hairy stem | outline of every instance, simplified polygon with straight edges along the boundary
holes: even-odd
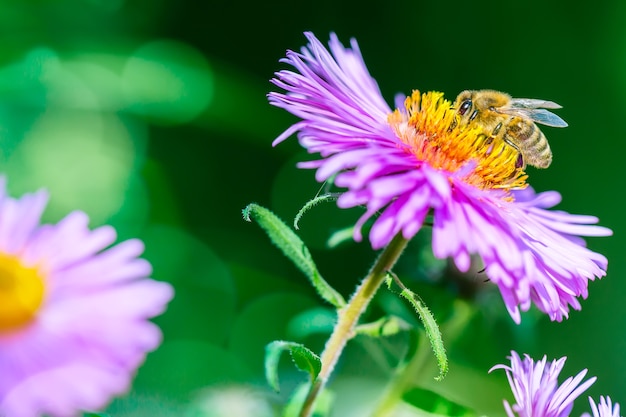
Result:
[[[304,417],[309,417],[314,409],[314,403],[328,380],[347,342],[354,334],[354,329],[360,317],[367,307],[380,286],[384,282],[387,271],[391,269],[405,248],[408,241],[398,234],[383,251],[369,272],[359,285],[346,306],[338,311],[338,320],[321,356],[322,367],[320,372],[312,384],[305,400],[299,416]]]

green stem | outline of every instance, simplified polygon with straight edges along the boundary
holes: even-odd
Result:
[[[420,339],[412,356],[409,354],[410,360],[397,368],[393,378],[386,388],[382,398],[371,417],[385,417],[392,416],[395,409],[404,394],[412,387],[416,385],[417,380],[416,376],[423,375],[423,370],[427,364],[428,359],[431,355],[431,350],[426,336],[423,332],[419,332]],[[472,316],[472,309],[468,304],[460,300],[456,300],[453,306],[453,314],[442,326],[442,332],[448,342],[457,338],[470,320]]]
[[[338,313],[338,320],[321,356],[322,365],[320,372],[310,388],[299,415],[301,417],[309,417],[313,411],[315,401],[328,380],[348,340],[353,337],[356,324],[380,286],[384,282],[387,273],[393,266],[409,242],[398,233],[380,255],[368,274],[358,287],[347,304]]]
[[[415,382],[416,375],[421,375],[424,367],[428,361],[427,359],[431,356],[430,347],[424,333],[420,332],[420,340],[417,344],[416,349],[412,354],[411,359],[400,366],[396,369],[394,377],[386,388],[382,398],[371,417],[383,417],[390,416],[403,395]]]

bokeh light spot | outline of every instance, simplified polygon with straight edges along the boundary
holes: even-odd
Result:
[[[206,109],[210,102],[213,94],[213,77],[207,61],[198,51],[184,44],[172,41],[155,41],[146,44],[141,47],[129,58],[123,71],[122,80],[128,110],[164,123],[184,123],[193,119]]]
[[[93,224],[102,223],[121,208],[134,166],[135,152],[131,138],[123,123],[115,116],[110,116],[89,112],[50,109],[43,114],[26,134],[24,140],[9,159],[7,168],[13,188],[23,191],[31,190],[46,186],[53,196],[47,211],[54,217],[58,218],[73,210],[80,209],[86,211],[91,217]]]

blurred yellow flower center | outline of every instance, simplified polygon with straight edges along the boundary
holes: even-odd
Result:
[[[445,100],[442,93],[435,92],[421,93],[416,90],[405,101],[405,107],[403,111],[397,109],[389,115],[388,120],[398,137],[408,146],[407,151],[415,155],[419,161],[424,161],[434,168],[454,173],[463,168],[472,167],[464,172],[463,180],[467,183],[483,189],[517,189],[526,187],[527,174],[517,166],[518,151],[501,140],[494,140],[490,133],[485,132],[478,126],[470,127],[459,123],[459,117],[449,101]]]
[[[33,319],[42,303],[44,295],[44,284],[37,268],[25,267],[18,258],[0,253],[0,332],[11,331],[24,325]]]

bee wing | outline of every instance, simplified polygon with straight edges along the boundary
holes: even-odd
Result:
[[[543,109],[526,109],[523,113],[532,120],[537,123],[553,127],[567,127],[568,125],[564,120],[555,114],[547,110]]]
[[[557,109],[562,107],[556,103],[549,101],[534,99],[512,99],[508,107],[497,109],[502,113],[528,118],[537,123],[553,127],[567,127],[568,125],[563,119],[546,109]]]
[[[556,103],[555,102],[537,99],[513,98],[510,103],[511,107],[529,109],[545,108],[548,109],[558,109],[563,107]]]

